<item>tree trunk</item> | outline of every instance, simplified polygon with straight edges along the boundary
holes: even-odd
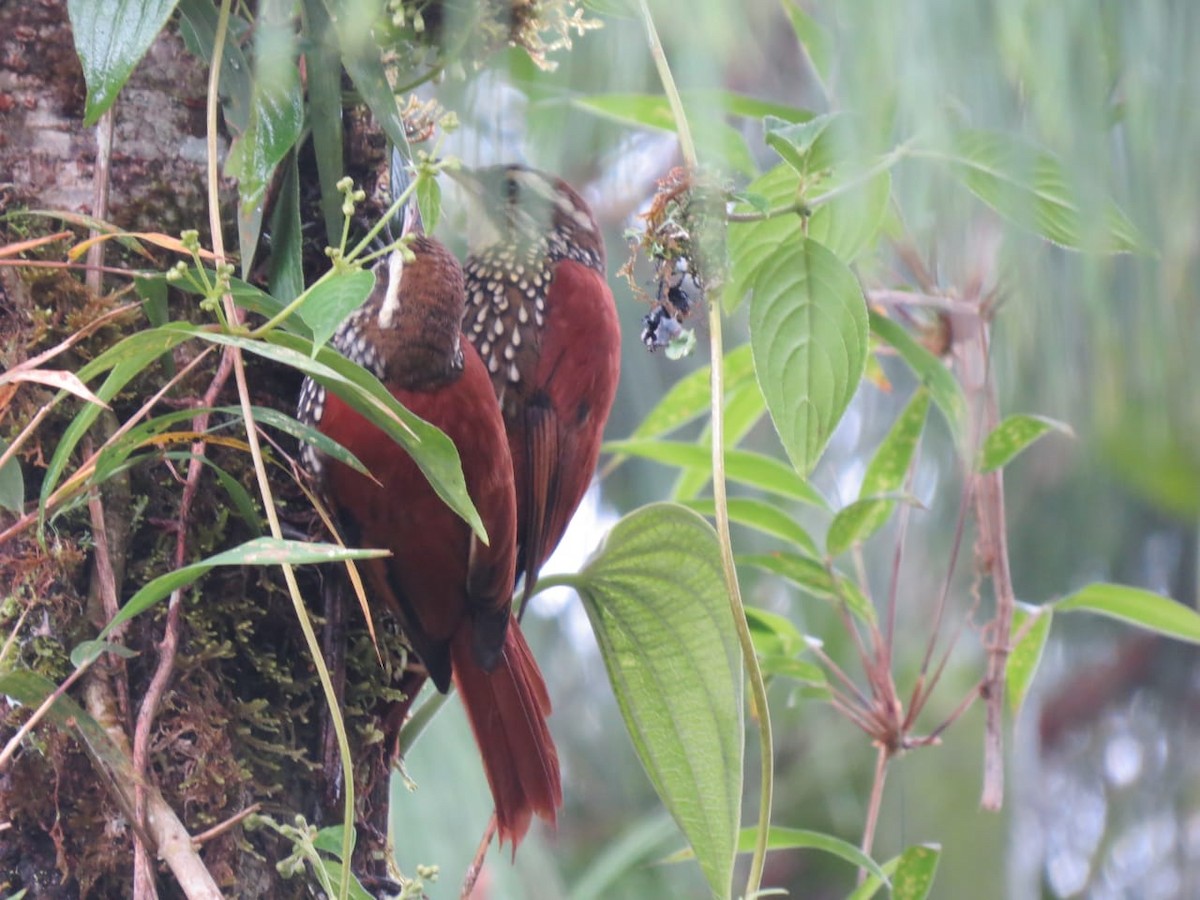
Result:
[[[180,646],[149,734],[145,783],[160,794],[193,838],[256,804],[278,824],[341,822],[341,805],[320,761],[327,706],[278,569],[217,568],[182,593]],[[0,1],[0,192],[0,246],[59,231],[64,222],[24,210],[95,214],[129,231],[207,233],[204,121],[207,63],[191,56],[172,25],[156,41],[113,107],[110,167],[101,164],[105,125],[83,129],[84,83],[63,0]],[[119,600],[175,566],[181,530],[185,561],[191,563],[258,535],[258,523],[235,504],[235,495],[207,468],[180,530],[179,519],[190,439],[145,446],[127,471],[107,481],[90,508],[83,501],[58,513],[40,536],[35,525],[0,541],[0,647],[14,635],[0,659],[0,678],[27,669],[58,686],[73,671],[70,651],[104,625],[103,581],[110,568]],[[107,655],[67,693],[105,729],[123,757],[106,761],[75,721],[49,718],[24,738],[9,765],[0,768],[0,895],[27,889],[27,897],[131,896],[135,834],[151,832],[132,821],[128,800],[136,783],[113,783],[113,771],[134,772],[128,752],[146,693],[160,659],[167,603],[133,619],[122,640],[136,655],[124,661]],[[111,273],[87,285],[77,269],[0,266],[0,369],[9,369],[135,298],[128,276]],[[347,607],[347,726],[358,755],[359,834],[355,869],[362,875],[386,876],[389,755],[376,723],[378,709],[396,698],[353,600]],[[276,830],[239,823],[202,842],[199,857],[223,893],[243,897],[311,896],[312,874],[286,879],[275,866],[294,849]],[[130,382],[89,433],[97,446],[200,350],[185,343]],[[63,432],[85,404],[70,397],[50,411],[18,454],[29,512]],[[46,367],[72,370],[149,323],[136,306],[101,327]],[[292,412],[301,377],[292,370],[248,357],[252,402]],[[55,394],[51,388],[24,382],[0,399],[1,451]],[[276,498],[298,534],[315,531],[305,497],[283,467],[276,467]],[[154,412],[196,404],[213,383],[216,353],[165,396]],[[206,458],[254,497],[250,457],[235,446],[208,445]],[[7,744],[37,704],[14,704],[0,688],[0,745]],[[166,269],[178,259],[157,251],[152,263],[109,241],[106,265]],[[347,121],[349,165],[368,171],[381,160],[362,157],[364,123]],[[147,848],[162,896],[190,892],[159,861],[163,846]],[[72,238],[26,253],[24,258],[61,263],[69,245],[87,234],[74,226]],[[171,296],[171,318],[201,320],[194,297]],[[384,658],[396,659],[398,638],[388,622],[378,622]],[[322,595],[317,571],[300,569],[303,594],[311,602]],[[237,404],[231,381],[213,405]],[[98,209],[97,180],[107,180],[107,209]],[[0,533],[20,517],[0,509]],[[232,211],[233,185],[224,184],[221,202]],[[302,166],[302,197],[314,195]],[[67,473],[84,458],[77,449]]]

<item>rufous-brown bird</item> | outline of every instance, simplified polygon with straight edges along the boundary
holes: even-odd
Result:
[[[541,674],[511,610],[516,554],[516,502],[511,460],[502,420],[485,364],[460,332],[466,294],[461,267],[446,246],[420,234],[410,242],[411,261],[395,250],[375,268],[376,284],[367,301],[341,324],[332,342],[337,349],[375,374],[402,405],[443,430],[458,447],[467,488],[488,533],[489,544],[478,542],[467,525],[436,494],[409,454],[330,391],[309,380],[302,389],[299,416],[357,456],[378,482],[305,446],[304,459],[357,546],[390,550],[392,557],[362,561],[369,601],[392,611],[439,691],[456,683],[478,744],[495,804],[499,837],[516,848],[535,814],[553,822],[562,798],[557,752],[546,723],[551,703]],[[406,231],[420,218],[406,210]]]
[[[525,577],[525,597],[530,597],[540,567],[555,549],[588,488],[596,466],[604,428],[615,397],[620,367],[620,330],[613,297],[605,279],[606,253],[602,234],[589,204],[569,185],[558,177],[516,164],[450,174],[472,194],[478,209],[471,219],[471,248],[464,266],[468,302],[462,328],[485,363],[502,410],[514,466],[517,500],[517,574]]]

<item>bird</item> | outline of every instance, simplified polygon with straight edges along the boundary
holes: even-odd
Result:
[[[485,364],[460,331],[466,292],[459,262],[441,242],[422,233],[416,208],[405,208],[404,233],[413,235],[407,251],[395,249],[375,267],[376,284],[366,301],[340,325],[331,341],[337,350],[373,373],[402,405],[445,432],[458,448],[466,487],[487,531],[488,544],[478,541],[467,524],[438,497],[410,455],[336,395],[311,379],[302,386],[298,417],[357,456],[374,478],[366,476],[305,444],[301,461],[335,510],[348,539],[360,547],[386,549],[392,556],[361,561],[369,603],[391,610],[436,689],[444,693],[456,684],[471,724],[495,804],[497,833],[515,852],[535,814],[553,824],[563,799],[557,751],[546,722],[552,708],[543,677],[511,609],[516,560],[516,501],[512,465],[502,419]]]
[[[602,232],[588,203],[564,179],[526,166],[510,164],[475,170],[461,168],[447,172],[473,199],[468,254],[464,264],[467,300],[462,328],[485,364],[502,411],[513,461],[517,500],[517,576],[524,579],[524,600],[531,598],[539,570],[557,546],[591,482],[619,380],[621,336],[615,301],[606,280],[606,252]]]

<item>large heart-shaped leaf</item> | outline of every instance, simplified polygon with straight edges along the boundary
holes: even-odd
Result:
[[[577,587],[594,629],[615,694],[637,753],[658,793],[687,838],[715,895],[728,897],[738,833],[743,761],[742,660],[723,578],[717,534],[701,516],[674,504],[653,504],[628,515],[613,528],[600,551],[571,582]]]

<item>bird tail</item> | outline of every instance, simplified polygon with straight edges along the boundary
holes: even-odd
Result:
[[[516,621],[510,622],[502,652],[492,672],[484,670],[473,658],[470,628],[460,628],[451,645],[453,674],[481,753],[485,773],[493,796],[500,842],[510,841],[514,854],[535,813],[553,824],[563,799],[557,752],[545,720],[552,708],[542,675]]]

